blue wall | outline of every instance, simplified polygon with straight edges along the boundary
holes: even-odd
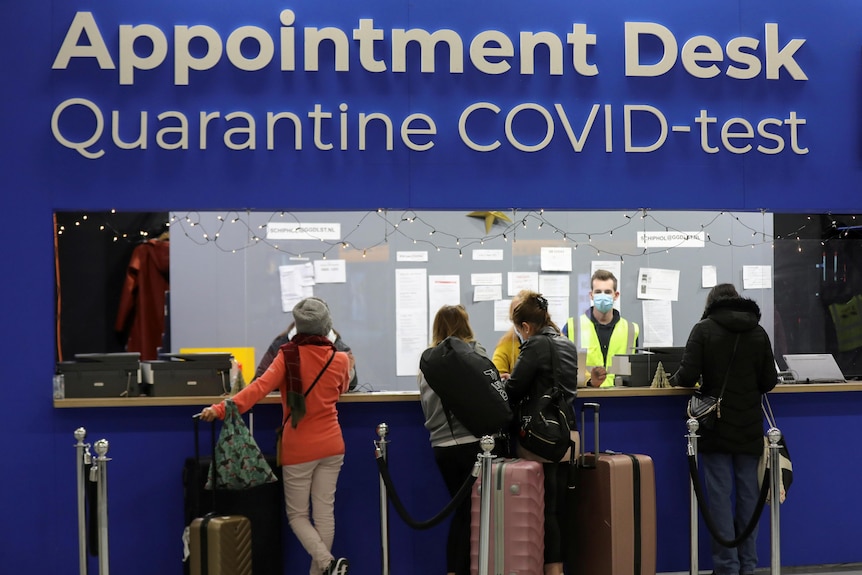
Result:
[[[33,501],[10,496],[9,510],[18,510],[20,528],[6,537],[3,562],[12,569],[55,568],[70,573],[77,559],[73,429],[84,424],[90,442],[105,436],[110,441],[109,488],[110,559],[113,572],[139,574],[179,572],[183,515],[181,467],[185,458],[193,452],[192,407],[158,408],[59,409],[45,414],[54,422],[48,449],[54,455],[43,473],[10,473],[6,479],[5,493],[30,493]],[[862,402],[860,393],[773,394],[772,403],[795,463],[794,482],[787,501],[781,508],[782,565],[859,562],[862,558],[856,545],[862,504],[856,484],[862,469],[854,441]],[[386,422],[390,427],[389,462],[397,492],[415,520],[426,520],[440,511],[448,500],[429,447],[418,402],[395,403],[346,403],[339,410],[349,448],[337,495],[336,551],[349,557],[360,573],[380,573],[379,484],[373,450],[376,424]],[[689,567],[688,512],[689,489],[685,454],[684,396],[602,398],[601,448],[650,454],[655,459],[658,515],[658,571],[684,571]],[[428,575],[444,572],[445,523],[426,531],[413,531],[389,508],[391,571]],[[277,405],[257,406],[254,425],[264,451],[272,451],[272,430],[280,423]],[[306,556],[291,533],[285,535],[286,574],[297,575],[306,572]],[[758,548],[762,567],[770,566],[769,512],[767,507],[761,522]],[[701,521],[700,567],[708,569],[710,561],[705,526]],[[586,434],[588,445],[592,445],[591,421]],[[38,466],[35,460],[22,468]],[[25,436],[32,442],[38,433]],[[41,516],[50,512],[50,521]]]
[[[802,2],[700,2],[696,7],[676,1],[579,6],[568,2],[437,2],[430,4],[377,0],[346,9],[342,2],[256,2],[253,8],[195,1],[110,4],[80,0],[72,3],[39,1],[4,9],[5,76],[15,80],[4,96],[16,184],[37,184],[31,191],[54,208],[359,208],[465,208],[485,205],[585,209],[634,208],[852,211],[859,179],[859,7],[851,1]],[[186,86],[175,75],[179,39],[173,26],[206,26],[223,42],[240,26],[255,26],[280,54],[279,16],[289,7],[296,39],[296,71],[280,71],[278,58],[258,71],[239,71],[224,53],[210,69],[189,72]],[[438,45],[434,72],[422,72],[418,44],[407,46],[405,72],[393,71],[396,29],[445,30],[463,43],[462,72],[450,72],[449,49]],[[120,26],[150,26],[151,35],[164,37],[165,55],[153,70],[136,69],[129,84],[122,84],[129,51],[120,51]],[[325,42],[319,51],[319,71],[304,71],[306,29],[330,27],[348,39],[347,71],[335,71],[333,47]],[[485,30],[512,41],[512,57],[485,59],[509,64],[507,73],[481,73],[470,57],[470,41]],[[560,42],[561,72],[554,74],[550,49],[535,49],[535,72],[520,73],[520,32],[545,33]],[[683,63],[683,46],[693,36],[716,53],[698,69],[715,64],[715,78],[695,78]],[[291,131],[282,123],[271,150],[266,149],[266,113],[294,112],[302,124],[301,150],[295,150]],[[363,112],[385,114],[394,124],[392,149],[387,151],[380,121],[370,126],[365,150],[360,150],[359,117]],[[371,21],[382,38],[362,58],[360,43],[348,41],[361,19]],[[410,150],[400,135],[400,123],[414,113],[413,129],[433,120],[435,134],[410,137],[422,150]],[[593,42],[578,59],[565,42],[574,24],[584,25]],[[668,57],[675,64],[657,78],[625,67],[636,45],[641,70]],[[135,142],[142,112],[148,113],[143,148],[123,149],[110,137],[115,127],[120,141]],[[514,114],[512,137],[534,151],[521,151],[506,140],[505,116],[525,103],[535,108]],[[176,127],[180,115],[187,120],[187,149],[168,149],[178,136],[160,133]],[[476,102],[498,107],[498,114],[484,108],[469,115],[461,137],[458,118]],[[309,114],[317,106],[334,117],[321,120],[318,137]],[[593,106],[599,110],[578,152],[571,138],[581,138]],[[670,131],[662,140],[658,118],[691,132]],[[736,135],[750,126],[754,135],[721,140],[722,126]],[[632,114],[630,130],[625,125],[625,105],[649,108]],[[133,48],[141,59],[149,53],[148,40],[140,39]],[[480,145],[500,144],[494,151],[477,151],[467,146],[468,138]],[[199,113],[216,114],[201,137]],[[192,57],[202,58],[205,42],[189,42]],[[254,41],[242,43],[245,59],[259,52]],[[548,132],[545,111],[555,131],[548,144],[541,144]],[[829,200],[809,193],[828,184]],[[85,46],[103,47],[101,64]],[[751,79],[730,78],[732,68],[742,69]],[[84,38],[75,24],[90,14]],[[648,27],[654,34],[633,35],[634,26]],[[371,55],[385,71],[369,72]],[[732,48],[741,42],[746,56],[732,56]],[[250,119],[225,119],[232,112],[245,112]],[[579,72],[573,62],[583,60],[593,68]],[[626,151],[627,135],[640,151]],[[255,138],[242,131],[254,122]],[[342,104],[347,129],[339,128]],[[63,51],[64,40],[78,49]],[[96,115],[105,120],[97,133]]]
[[[2,344],[7,351],[7,463],[0,485],[7,521],[0,538],[0,560],[8,572],[72,572],[76,559],[72,430],[81,425],[112,442],[111,511],[113,565],[122,574],[169,572],[178,567],[181,508],[180,465],[193,445],[185,408],[54,410],[48,390],[54,363],[54,271],[51,215],[56,210],[372,209],[376,208],[483,209],[527,208],[624,209],[628,208],[859,212],[862,5],[852,0],[731,2],[725,0],[597,3],[587,5],[554,1],[536,3],[375,0],[356,5],[324,0],[284,3],[124,2],[34,0],[2,3],[0,151],[4,207],[2,268],[6,270]],[[789,435],[799,476],[784,511],[784,557],[788,565],[862,560],[854,539],[862,506],[852,477],[859,477],[858,449],[850,443],[861,406],[855,395],[782,396],[775,406]],[[277,38],[280,11],[293,9],[297,29],[334,27],[348,35],[365,18],[386,33],[372,55],[389,66],[384,73],[365,72],[355,44],[348,58],[350,72],[333,72],[331,48],[322,48],[320,72],[281,72],[274,64],[256,72],[239,72],[223,58],[212,70],[191,72],[189,85],[174,84],[174,26],[206,24],[224,38],[241,25],[258,26]],[[419,422],[418,404],[379,405],[353,404],[344,407],[350,453],[340,493],[339,547],[372,566],[376,483],[369,443],[381,418],[405,430],[397,445],[412,471],[407,503],[430,516],[444,501]],[[447,72],[447,51],[438,49],[435,72],[420,72],[418,51],[407,50],[407,73],[390,72],[392,29],[451,29],[466,42],[486,29],[517,39],[519,32],[547,31],[564,40],[574,23],[584,23],[597,40],[586,52],[586,63],[598,66],[596,77],[577,74],[567,54],[561,75],[548,75],[548,57],[538,49],[535,75],[521,74],[514,58],[512,71],[499,75],[482,74],[466,60],[463,74]],[[660,506],[659,569],[686,569],[686,498],[678,398],[639,403],[619,398],[607,412],[607,446],[651,453],[658,462]],[[625,76],[625,23],[652,22],[669,30],[681,47],[687,38],[706,34],[723,46],[738,36],[755,38],[758,60],[785,58],[777,79],[766,79],[766,68],[748,81],[726,77],[726,61],[715,78],[693,78],[679,62],[659,78]],[[136,72],[134,85],[120,85],[118,70],[100,69],[93,58],[74,58],[66,69],[51,69],[76,14],[91,11],[111,60],[119,61],[119,25],[153,25],[165,33],[168,49],[164,65]],[[243,119],[224,121],[224,115],[243,110],[262,125],[268,112],[294,112],[303,119],[302,150],[293,150],[291,133],[280,133],[269,151],[259,124],[255,149],[229,150],[221,137],[227,129],[239,130],[230,141],[243,145]],[[436,135],[412,137],[431,149],[412,152],[396,132],[392,151],[386,150],[380,128],[369,130],[367,150],[358,149],[358,113],[386,113],[397,125],[410,114],[423,114],[436,123]],[[626,151],[623,106],[646,106],[691,132],[671,132],[655,152]],[[393,572],[440,572],[443,535],[439,529],[426,535],[393,532]],[[505,140],[504,115],[525,102],[553,115],[554,135],[543,149],[519,151]],[[751,152],[731,153],[748,142],[739,137],[722,144],[719,126],[737,117],[783,138],[781,153],[757,152],[756,145],[775,148],[775,138],[753,135]],[[337,124],[326,124],[319,136],[335,149],[317,149],[307,115],[316,105],[337,115],[341,103],[347,104],[348,140],[342,151]],[[189,118],[189,149],[164,150],[156,133],[177,124],[156,117],[167,110]],[[526,146],[538,146],[547,133],[539,112],[527,110],[515,116],[512,133]],[[106,116],[105,133],[86,149],[106,151],[92,160],[58,141],[86,141],[96,122],[74,99],[84,99]],[[479,143],[502,142],[495,151],[472,151],[458,134],[458,116],[476,101],[495,105],[502,112],[473,114],[466,130]],[[633,114],[632,145],[645,147],[659,138],[656,112]],[[118,111],[120,140],[134,141],[141,112],[148,112],[146,149],[120,149],[111,137],[111,111]],[[573,151],[555,104],[565,112],[578,136],[593,105],[600,109],[581,152]],[[707,125],[706,138],[718,153],[704,152],[696,118],[702,109],[717,122]],[[220,112],[210,124],[207,149],[201,149],[199,112]],[[644,38],[642,64],[658,62],[660,43]],[[776,47],[766,48],[766,24],[778,24]],[[791,78],[792,61],[808,79]],[[189,52],[201,56],[199,41]],[[739,120],[729,130],[743,131]]]

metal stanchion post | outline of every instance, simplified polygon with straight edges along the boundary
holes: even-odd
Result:
[[[87,575],[87,535],[85,494],[86,490],[84,465],[91,464],[89,448],[91,446],[83,441],[86,437],[86,431],[82,426],[74,431],[76,454],[77,498],[79,554],[79,571],[80,575]]]
[[[381,524],[382,564],[382,575],[389,575],[390,571],[389,560],[389,541],[388,518],[388,503],[386,486],[382,476],[380,478],[380,502]],[[388,433],[388,425],[385,423],[381,423],[375,428],[380,440],[373,441],[379,457],[388,462],[387,457],[387,447],[388,441],[386,437]]]
[[[489,562],[491,500],[492,496],[492,461],[494,457],[492,453],[495,443],[493,437],[486,435],[481,438],[480,443],[482,453],[478,454],[482,478],[480,498],[480,523],[478,566],[478,575],[490,575]],[[497,518],[499,522],[503,518]]]
[[[109,575],[108,525],[107,482],[107,462],[111,460],[106,456],[109,446],[108,441],[104,439],[100,439],[94,443],[94,449],[97,455],[95,469],[97,469],[97,493],[99,557],[99,571],[100,575]]]
[[[771,575],[780,575],[781,560],[780,555],[780,505],[781,477],[780,456],[778,443],[782,435],[778,428],[772,427],[767,432],[769,447],[771,491],[770,505],[771,509],[770,517],[771,527]]]
[[[690,480],[690,575],[698,575],[699,571],[698,540],[698,511],[696,491],[693,482]],[[697,449],[699,422],[694,418],[689,418],[686,423],[688,431],[687,455],[696,457],[698,452]]]

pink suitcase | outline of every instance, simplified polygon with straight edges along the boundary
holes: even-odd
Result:
[[[492,466],[493,489],[490,518],[489,567],[490,574],[523,575],[542,575],[544,559],[544,476],[541,463],[520,459],[497,459]],[[480,501],[481,475],[474,485],[472,496],[471,520],[471,575],[489,575],[478,573]]]
[[[593,408],[595,413],[595,452],[584,454],[581,460],[580,480],[575,507],[575,530],[577,534],[577,558],[574,562],[574,573],[585,575],[656,575],[656,506],[654,465],[652,459],[647,455],[598,452],[598,404],[587,403],[583,405],[581,433],[585,433],[584,424],[584,410]]]

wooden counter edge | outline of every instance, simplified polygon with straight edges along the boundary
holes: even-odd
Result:
[[[143,397],[121,398],[79,398],[53,399],[54,408],[130,407],[165,406],[205,406],[220,401],[223,397],[213,396],[196,396],[194,397]],[[665,396],[691,394],[691,388],[615,387],[617,388],[578,388],[578,398]],[[342,395],[340,401],[344,403],[372,403],[418,401],[419,397],[418,391],[400,391],[390,392],[355,392]],[[842,383],[780,384],[771,393],[797,393],[862,391],[862,382]],[[263,399],[260,403],[269,404],[281,403],[279,396],[273,395]]]
[[[109,398],[75,398],[53,399],[54,408],[126,407],[173,406],[207,406],[222,400],[224,396],[196,396],[154,397],[145,396],[127,398],[123,397]],[[418,401],[419,395],[418,391],[404,392],[354,392],[341,395],[340,402],[344,403],[391,402]],[[280,404],[280,395],[271,395],[261,399],[260,404]]]

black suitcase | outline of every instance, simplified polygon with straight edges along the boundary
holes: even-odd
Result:
[[[198,430],[196,423],[195,432],[196,455],[185,460],[183,472],[185,526],[190,526],[193,520],[214,510],[223,515],[240,515],[248,518],[251,523],[252,559],[253,575],[283,575],[282,540],[282,520],[284,510],[281,468],[276,465],[275,456],[268,456],[267,460],[279,481],[251,488],[239,490],[218,489],[215,494],[210,490],[205,488],[211,457],[201,457],[197,438]],[[184,561],[184,574],[190,575],[190,561]],[[216,508],[212,509],[214,499]]]

